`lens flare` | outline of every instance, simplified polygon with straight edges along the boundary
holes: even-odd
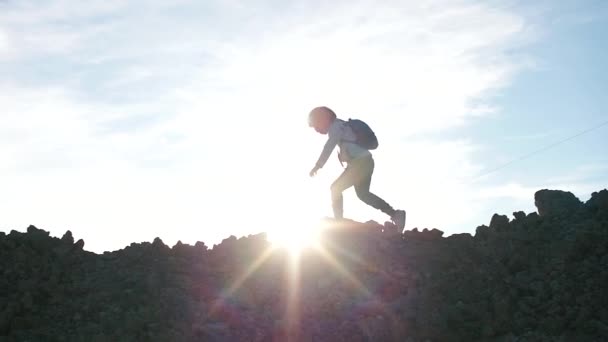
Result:
[[[286,224],[279,228],[270,229],[267,233],[267,240],[272,243],[273,247],[278,248],[286,248],[290,253],[299,254],[304,249],[318,246],[318,241],[322,227],[318,222],[304,220],[296,223],[293,222]]]

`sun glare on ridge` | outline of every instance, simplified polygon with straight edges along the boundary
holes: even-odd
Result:
[[[273,198],[281,198],[280,202],[275,200],[273,209],[272,220],[266,220],[264,227],[267,239],[275,249],[279,248],[288,250],[292,255],[296,255],[305,249],[317,247],[321,233],[326,227],[324,218],[327,217],[327,203],[320,201],[326,194],[323,184],[317,180],[310,179],[307,173],[299,172],[306,168],[307,164],[288,169],[283,176],[283,180],[278,182],[274,179],[269,179],[267,184],[281,184],[281,186],[272,185],[268,192],[273,194]],[[284,184],[290,184],[286,188]]]
[[[267,232],[267,238],[274,248],[284,248],[293,254],[299,254],[304,248],[313,248],[317,246],[319,241],[322,226],[319,221],[311,220],[300,220],[297,222],[289,223],[285,223],[280,227],[273,228]]]

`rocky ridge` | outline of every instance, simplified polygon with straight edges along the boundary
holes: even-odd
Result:
[[[26,232],[0,233],[0,341],[400,341],[604,341],[608,336],[608,190],[594,193],[589,201],[582,203],[572,193],[553,190],[541,190],[534,195],[538,213],[515,212],[512,219],[495,213],[488,226],[478,226],[475,235],[457,234],[445,238],[440,230],[392,232],[373,222],[365,223],[348,222],[325,231],[322,250],[305,250],[297,260],[284,250],[271,249],[263,234],[239,238],[232,236],[211,249],[200,242],[193,246],[180,243],[168,248],[158,237],[151,243],[134,243],[121,250],[99,254],[83,251],[84,241],[75,241],[69,230],[60,240],[31,225]]]

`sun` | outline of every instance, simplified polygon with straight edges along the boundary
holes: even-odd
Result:
[[[338,163],[333,164],[334,168],[329,167],[324,172],[313,177],[309,176],[310,167],[308,160],[290,159],[283,159],[281,163],[268,165],[274,171],[263,174],[258,180],[262,190],[257,192],[255,197],[248,201],[248,209],[246,214],[241,216],[253,227],[259,232],[265,232],[267,240],[273,249],[281,249],[289,251],[294,256],[305,250],[314,250],[322,247],[325,232],[332,229],[334,225],[333,213],[329,185],[333,178],[341,169]],[[306,141],[305,145],[290,147],[289,157],[293,151],[297,151],[296,155],[310,155],[313,160],[317,157],[318,150],[307,152],[311,147],[308,140],[297,138],[296,141]]]
[[[279,227],[273,228],[267,231],[267,240],[271,243],[274,248],[283,248],[294,254],[299,254],[303,249],[310,248],[314,248],[318,245],[322,226],[318,221],[310,220],[300,220],[296,223],[284,223]]]
[[[257,205],[264,205],[269,202],[273,202],[273,212],[268,214],[264,223],[264,230],[268,241],[272,244],[273,248],[283,248],[295,254],[299,254],[303,249],[312,248],[318,245],[321,231],[325,228],[324,220],[327,216],[327,203],[319,199],[327,197],[323,184],[318,180],[311,180],[305,172],[305,178],[299,178],[295,176],[285,177],[282,181],[268,180],[267,184],[281,184],[271,186],[266,193],[273,193],[268,200],[250,205],[261,213],[266,213],[263,207],[258,209]],[[300,169],[306,169],[303,164]]]

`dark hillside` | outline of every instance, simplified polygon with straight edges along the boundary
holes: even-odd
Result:
[[[69,231],[60,239],[30,225],[26,233],[0,234],[0,341],[394,341],[608,341],[608,190],[594,193],[588,203],[582,203],[569,192],[542,190],[534,195],[539,214],[516,212],[512,221],[506,216],[494,215],[489,226],[478,226],[475,236],[460,234],[444,238],[439,230],[407,231],[402,234],[383,232],[377,224],[347,223],[324,232],[323,251],[306,250],[296,262],[283,249],[271,250],[263,235],[226,239],[211,250],[201,243],[192,246],[179,243],[171,248],[158,239],[151,243],[134,243],[124,249],[99,255],[83,250],[83,240],[75,242]]]

